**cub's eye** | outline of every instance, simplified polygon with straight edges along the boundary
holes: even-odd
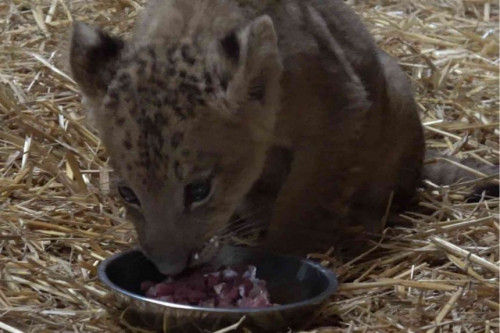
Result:
[[[140,204],[139,200],[135,194],[132,189],[126,186],[118,186],[118,189],[119,193],[123,199],[124,200],[128,203],[131,204],[140,205]]]
[[[196,181],[186,186],[184,192],[184,202],[186,207],[194,203],[202,201],[207,198],[210,193],[211,189],[211,185],[209,180],[199,180],[201,181]]]

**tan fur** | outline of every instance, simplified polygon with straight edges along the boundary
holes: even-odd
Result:
[[[358,240],[358,245],[347,247],[359,249],[360,230],[376,233],[381,231],[383,214],[393,194],[395,203],[403,205],[412,196],[420,178],[424,147],[421,127],[409,82],[395,61],[378,48],[356,15],[340,0],[227,1],[219,0],[152,0],[136,26],[134,37],[123,46],[118,42],[104,53],[98,53],[109,40],[99,31],[79,24],[74,28],[71,59],[73,74],[93,111],[96,126],[109,150],[116,172],[138,197],[141,205],[129,205],[129,213],[136,227],[143,250],[164,273],[175,273],[185,268],[190,254],[226,227],[233,216],[244,216],[247,223],[269,225],[268,237],[263,245],[272,250],[303,254],[335,245],[340,248],[345,240]],[[196,207],[185,208],[181,199],[189,182],[213,175],[213,192],[208,200]],[[232,33],[236,33],[239,50],[221,47],[221,40]]]

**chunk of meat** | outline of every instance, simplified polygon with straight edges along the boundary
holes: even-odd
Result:
[[[168,302],[213,308],[256,308],[273,306],[270,301],[269,293],[266,287],[266,281],[256,278],[256,266],[248,266],[226,267],[214,272],[207,272],[206,269],[194,271],[189,275],[175,278],[169,277],[164,281],[157,283],[150,281],[145,281],[141,283],[140,288],[147,297]]]

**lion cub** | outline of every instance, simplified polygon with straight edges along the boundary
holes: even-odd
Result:
[[[124,41],[81,23],[74,24],[70,57],[71,70],[84,96],[94,124],[109,152],[114,170],[121,179],[118,188],[137,231],[143,251],[165,275],[180,272],[190,263],[193,254],[216,235],[222,237],[231,222],[237,220],[247,226],[263,225],[269,227],[263,245],[271,250],[299,254],[325,250],[334,245],[338,248],[357,249],[362,242],[361,233],[380,233],[386,206],[402,206],[413,195],[420,178],[424,149],[423,134],[409,82],[395,61],[379,49],[355,13],[340,0],[156,0],[149,3],[138,23],[131,40]]]

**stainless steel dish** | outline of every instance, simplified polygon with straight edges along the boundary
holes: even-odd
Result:
[[[112,256],[100,264],[98,271],[99,279],[113,290],[119,302],[127,308],[127,321],[131,324],[161,332],[200,332],[206,330],[215,330],[237,322],[244,317],[245,326],[254,327],[256,332],[274,331],[303,323],[312,312],[336,291],[338,284],[334,273],[314,262],[294,257],[266,253],[256,249],[239,247],[227,247],[220,251],[215,260],[215,265],[251,264],[257,266],[257,276],[266,280],[272,302],[280,305],[268,308],[248,309],[220,308],[208,308],[171,303],[149,299],[142,295],[139,289],[140,283],[145,280],[161,281],[165,278],[158,272],[153,264],[145,258],[139,250],[131,250]]]

